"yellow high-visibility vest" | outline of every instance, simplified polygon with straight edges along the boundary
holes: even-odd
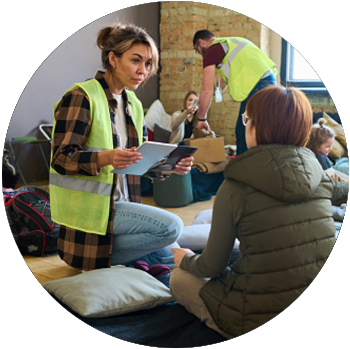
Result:
[[[212,44],[220,43],[223,47],[226,53],[226,54],[221,64],[217,65],[217,68],[220,74],[228,86],[232,98],[236,101],[240,102],[245,100],[262,77],[270,72],[277,76],[278,72],[273,61],[268,57],[254,44],[245,38],[237,37],[223,37],[221,38],[216,38]]]
[[[101,167],[101,174],[94,176],[89,176],[79,175],[75,176],[67,175],[60,175],[50,166],[50,199],[52,220],[59,224],[79,230],[90,233],[105,235],[107,230],[110,206],[110,198],[112,194],[113,180],[112,166]],[[78,87],[82,88],[86,93],[89,99],[90,105],[90,114],[92,121],[91,131],[89,137],[83,147],[83,151],[96,151],[109,150],[113,149],[113,136],[108,101],[104,91],[100,83],[95,78],[81,83],[74,84],[69,91]],[[134,93],[130,91],[126,91],[128,95],[130,109],[133,121],[138,134],[139,144],[142,144],[143,126],[143,110],[142,105]],[[54,120],[53,129],[55,133],[56,122]],[[53,106],[55,111],[60,101]]]

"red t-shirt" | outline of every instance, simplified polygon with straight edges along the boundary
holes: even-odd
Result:
[[[213,65],[217,65],[221,63],[225,56],[225,52],[221,44],[217,43],[210,46],[209,47],[206,51],[203,57],[203,69],[208,66]]]

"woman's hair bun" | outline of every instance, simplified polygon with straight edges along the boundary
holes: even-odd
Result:
[[[98,47],[102,50],[105,48],[106,44],[111,33],[113,29],[112,27],[108,26],[101,29],[98,34],[96,42]]]
[[[323,127],[326,121],[324,118],[320,118],[318,121],[318,123],[320,127],[320,128],[324,128]]]

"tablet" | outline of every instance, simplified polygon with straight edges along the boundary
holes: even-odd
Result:
[[[143,158],[137,163],[135,163],[126,168],[122,169],[115,169],[111,172],[121,174],[142,175],[146,173],[149,169],[160,161],[168,156],[172,151],[178,147],[177,144],[164,143],[147,141],[137,148],[138,151],[142,153]]]

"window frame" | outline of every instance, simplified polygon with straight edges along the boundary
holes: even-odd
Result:
[[[291,45],[284,39],[282,38],[281,63],[280,74],[281,84],[287,87],[295,87],[303,91],[308,92],[328,92],[322,80],[318,81],[312,80],[306,80],[291,79],[293,72],[294,65],[292,64],[294,55],[295,48]]]

